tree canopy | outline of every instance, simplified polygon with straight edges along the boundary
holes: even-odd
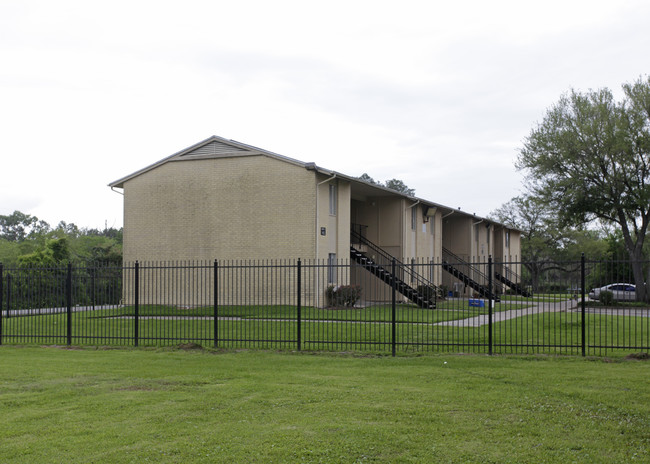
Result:
[[[517,161],[518,169],[526,171],[526,185],[529,195],[536,198],[557,216],[559,227],[580,226],[596,221],[615,225],[620,229],[626,249],[631,260],[638,263],[633,269],[638,298],[645,299],[645,281],[641,264],[644,242],[650,220],[650,78],[639,78],[635,83],[623,85],[624,98],[617,102],[609,89],[591,90],[587,92],[570,91],[548,110],[543,120],[525,140]]]
[[[28,214],[16,211],[9,215],[0,215],[0,263],[7,267],[20,266],[43,266],[56,265],[69,261],[120,265],[122,261],[122,229],[106,228],[104,230],[80,228],[73,223],[59,222],[56,228],[51,228],[48,223]]]
[[[567,228],[559,226],[556,214],[549,210],[539,198],[528,195],[521,195],[512,199],[491,213],[490,217],[501,223],[520,230],[522,235],[522,261],[530,276],[533,292],[539,291],[539,279],[546,271],[570,271],[574,270],[583,252],[595,256],[602,256],[608,250],[608,243],[599,231],[580,228]]]
[[[402,180],[396,179],[391,179],[384,182],[377,181],[370,176],[366,172],[357,178],[371,184],[382,186],[410,196],[415,196],[415,190],[407,186]]]
[[[19,242],[24,240],[30,236],[49,230],[49,225],[46,221],[41,221],[36,217],[15,210],[11,215],[0,215],[0,238],[14,242]]]

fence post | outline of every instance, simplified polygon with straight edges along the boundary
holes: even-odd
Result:
[[[90,269],[91,279],[91,300],[93,312],[95,310],[96,302],[96,274],[98,270],[98,264],[99,263],[95,262],[91,265],[86,266]]]
[[[134,270],[134,320],[134,346],[138,348],[139,340],[139,262],[136,260]]]
[[[2,322],[3,302],[4,297],[3,286],[3,265],[4,264],[0,263],[0,345],[2,345],[2,333],[3,335],[2,326]]]
[[[493,354],[493,290],[493,266],[492,257],[490,254],[488,257],[488,319],[488,354],[491,355]]]
[[[213,268],[213,296],[214,312],[213,316],[214,346],[216,349],[218,346],[218,288],[219,290],[218,281],[218,262],[215,258]]]
[[[66,299],[67,321],[67,344],[69,347],[72,343],[72,264],[73,263],[69,262],[67,267],[66,286]]]
[[[393,257],[391,265],[392,281],[392,297],[391,302],[392,300],[391,329],[391,334],[392,356],[395,357],[396,355],[396,259]]]
[[[582,357],[586,356],[586,311],[585,288],[585,256],[583,252],[581,255],[581,320],[581,343]]]
[[[302,268],[300,259],[298,259],[297,264],[297,350],[300,351],[301,349],[301,280],[302,282],[301,275],[301,270]]]
[[[10,316],[11,290],[11,274],[9,273],[7,274],[7,278],[6,303],[6,317],[8,320]]]

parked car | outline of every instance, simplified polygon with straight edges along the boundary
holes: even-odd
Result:
[[[602,291],[610,291],[613,295],[613,299],[616,300],[632,301],[636,300],[636,290],[635,285],[627,283],[614,283],[598,288],[592,289],[589,293],[589,298],[592,299],[598,300]]]

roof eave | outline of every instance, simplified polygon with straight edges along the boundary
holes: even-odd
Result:
[[[250,154],[267,156],[273,158],[302,167],[306,167],[307,163],[256,147],[230,139],[227,139],[214,135],[189,147],[185,148],[154,163],[108,184],[112,188],[124,188],[124,183],[132,179],[158,167],[174,159],[182,156],[214,141],[220,142],[248,150]]]
[[[333,176],[351,182],[362,184],[386,193],[404,198],[408,200],[421,203],[430,206],[438,208],[447,214],[452,213],[457,213],[467,217],[475,218],[506,227],[512,230],[519,230],[486,218],[485,218],[456,209],[421,198],[415,196],[411,196],[383,186],[367,182],[356,177],[351,176],[335,171],[323,168],[318,166],[312,162],[304,162],[260,148],[230,139],[227,139],[214,135],[204,140],[177,152],[154,163],[117,180],[107,185],[112,188],[119,188],[123,189],[126,182],[134,178],[158,167],[172,160],[173,158],[181,156],[213,141],[217,141],[237,146],[245,149],[257,154],[269,157],[311,170],[330,177]]]

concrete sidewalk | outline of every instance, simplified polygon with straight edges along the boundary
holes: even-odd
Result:
[[[493,312],[492,317],[492,322],[495,323],[525,316],[543,313],[568,312],[578,309],[578,301],[574,300],[564,300],[559,302],[543,302],[537,303],[525,308],[502,311]],[[489,314],[469,318],[442,322],[433,324],[439,326],[466,327],[480,327],[489,324]]]

